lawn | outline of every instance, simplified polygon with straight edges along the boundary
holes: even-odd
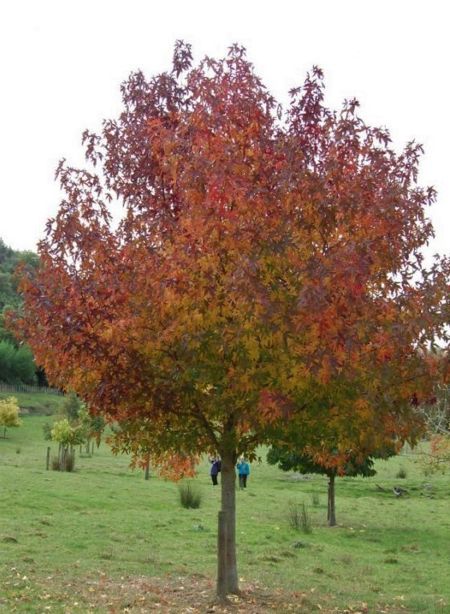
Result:
[[[216,522],[220,492],[210,484],[207,460],[200,467],[196,481],[203,495],[201,508],[190,510],[180,507],[177,485],[153,476],[146,482],[142,471],[130,471],[126,456],[113,457],[104,442],[92,457],[78,457],[74,474],[44,470],[47,442],[43,440],[42,425],[53,418],[33,414],[23,416],[23,427],[8,430],[8,440],[0,439],[0,611],[11,612],[206,612],[213,599],[216,564]],[[286,474],[264,462],[252,464],[248,488],[237,493],[238,519],[238,561],[243,594],[229,610],[239,612],[450,612],[449,566],[450,562],[450,483],[447,475],[425,476],[410,453],[377,464],[378,474],[373,478],[342,478],[337,483],[337,528],[326,527],[326,481],[323,477]],[[304,502],[313,523],[309,535],[294,529],[288,523],[288,508]],[[391,489],[398,484],[409,491],[405,496],[396,499]],[[401,467],[407,478],[396,478]]]

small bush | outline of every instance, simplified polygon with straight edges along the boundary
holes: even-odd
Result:
[[[401,467],[398,471],[396,475],[396,478],[400,479],[404,479],[407,477],[407,473],[405,469]]]
[[[289,524],[292,528],[296,530],[300,530],[300,509],[298,504],[289,501],[287,515]]]
[[[320,503],[320,498],[318,493],[312,493],[311,498],[312,504],[314,507],[318,507]]]
[[[305,504],[303,503],[301,507],[301,529],[303,533],[308,534],[312,532],[312,525],[310,516],[307,508]]]
[[[301,531],[306,534],[312,532],[312,528],[311,521],[306,505],[304,503],[298,504],[291,502],[288,506],[288,520],[291,527],[296,530]]]
[[[200,507],[201,503],[202,496],[200,490],[191,482],[184,482],[179,485],[179,489],[180,503],[182,507],[187,508],[196,509]]]
[[[21,449],[22,448],[18,447],[16,449],[16,454],[20,454],[21,453]]]
[[[52,456],[50,463],[51,469],[55,471],[60,471],[73,472],[75,469],[75,453],[68,450],[62,453],[58,456]]]

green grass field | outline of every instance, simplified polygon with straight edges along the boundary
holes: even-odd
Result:
[[[45,471],[46,442],[42,434],[42,424],[52,418],[30,414],[23,417],[23,427],[8,430],[8,440],[0,439],[0,611],[11,612],[207,612],[207,604],[213,602],[216,565],[216,523],[220,492],[210,484],[206,460],[195,479],[203,494],[201,508],[187,511],[179,505],[177,485],[153,476],[145,482],[142,471],[130,471],[127,457],[113,457],[103,442],[92,458],[78,457],[75,473]],[[253,463],[247,491],[238,491],[238,562],[244,596],[229,611],[368,612],[450,612],[450,588],[448,578],[450,567],[450,478],[444,475],[424,476],[410,455],[403,455],[377,464],[378,475],[373,478],[343,478],[337,482],[337,528],[326,527],[326,479],[316,475],[304,480],[263,463]],[[305,534],[290,527],[287,516],[290,504],[306,503],[314,526],[311,534]],[[394,484],[407,489],[409,494],[397,499],[390,490]],[[395,478],[400,467],[406,471],[406,479]],[[313,505],[313,494],[319,495],[319,505]]]

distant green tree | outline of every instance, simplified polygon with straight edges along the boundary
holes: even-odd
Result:
[[[0,342],[0,380],[6,383],[15,384],[19,383],[32,384],[36,383],[36,369],[33,356],[31,350],[26,346],[22,346],[16,347],[8,341],[4,340]]]
[[[82,402],[74,392],[69,392],[66,396],[62,404],[62,412],[67,418],[71,424],[77,421],[79,417],[80,411],[82,408]]]
[[[88,414],[89,420],[89,442],[90,438],[94,438],[96,442],[97,447],[99,447],[101,441],[101,437],[105,428],[106,424],[104,417],[100,415],[96,415]]]
[[[7,341],[0,341],[0,380],[6,383],[10,383],[14,382],[14,374],[13,370],[14,356],[16,350],[12,344]]]
[[[98,447],[100,445],[101,437],[105,427],[105,419],[101,416],[95,415],[91,415],[88,411],[85,405],[81,400],[73,391],[67,394],[62,406],[62,412],[64,416],[68,421],[72,428],[77,429],[79,434],[83,433],[83,441],[86,445],[86,452],[90,452],[91,440],[94,438]]]
[[[28,268],[37,268],[39,261],[38,255],[30,251],[16,251],[7,246],[0,237],[0,381],[13,384],[18,383],[35,384],[37,380],[36,375],[36,367],[31,350],[27,346],[19,345],[12,332],[5,327],[5,314],[8,309],[20,309],[22,300],[17,290],[17,279],[15,273],[17,266],[21,264]]]
[[[33,355],[29,347],[27,346],[21,346],[15,351],[14,362],[14,369],[16,378],[21,382],[28,384],[36,384],[36,368]]]
[[[328,476],[328,503],[327,520],[329,526],[336,526],[335,485],[335,478],[339,476],[355,477],[358,476],[369,477],[376,474],[374,467],[374,458],[381,457],[386,458],[395,454],[394,448],[388,449],[382,452],[361,459],[354,455],[350,455],[345,466],[338,471],[337,467],[325,466],[316,461],[309,454],[295,452],[288,446],[271,447],[267,455],[267,460],[269,464],[276,465],[284,471],[297,471],[303,474],[319,474]]]
[[[0,313],[6,307],[18,307],[21,303],[21,298],[17,291],[17,279],[15,275],[15,270],[19,263],[24,264],[26,268],[37,268],[39,263],[39,259],[37,255],[30,251],[16,251],[5,245],[0,237]]]

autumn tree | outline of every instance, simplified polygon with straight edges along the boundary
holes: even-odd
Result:
[[[100,134],[85,132],[87,168],[75,170],[63,160],[56,171],[65,196],[39,247],[40,268],[24,277],[25,313],[11,322],[23,332],[54,385],[73,389],[94,412],[119,425],[114,447],[173,469],[179,477],[203,452],[222,456],[222,502],[219,537],[218,595],[238,591],[235,540],[235,462],[240,453],[251,457],[257,445],[270,442],[274,427],[294,420],[306,425],[317,408],[317,396],[327,393],[330,422],[362,430],[376,443],[376,423],[400,440],[411,437],[412,406],[441,367],[425,350],[436,337],[446,339],[448,262],[436,260],[427,271],[420,251],[433,234],[425,212],[435,193],[416,184],[420,147],[412,142],[398,156],[391,147],[388,131],[367,126],[357,115],[357,102],[347,101],[340,112],[329,111],[323,103],[322,73],[315,67],[302,87],[293,89],[284,112],[255,74],[242,48],[234,45],[223,60],[207,58],[194,66],[189,45],[177,42],[172,69],[149,80],[137,71],[122,86],[123,110],[118,118],[105,121]],[[110,201],[123,203],[123,219],[111,220]],[[347,450],[352,437],[346,427],[337,453]]]

